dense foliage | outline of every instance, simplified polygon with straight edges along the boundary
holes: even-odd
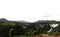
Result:
[[[0,36],[3,37],[10,37],[8,36],[14,37],[14,35],[20,36],[21,35],[27,35],[25,36],[31,35],[29,36],[34,35],[36,35],[44,33],[48,33],[48,32],[51,28],[50,24],[55,24],[55,23],[59,24],[59,26],[54,29],[55,31],[52,30],[52,32],[60,32],[60,26],[60,22],[56,21],[48,21],[50,22],[46,21],[42,22],[41,21],[32,23],[27,22],[25,23],[13,21],[0,21]],[[53,33],[52,33],[52,34],[56,35]],[[50,34],[51,34],[51,33],[50,32]]]

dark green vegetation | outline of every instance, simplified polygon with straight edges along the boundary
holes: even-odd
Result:
[[[5,19],[0,19],[0,36],[3,37],[11,37],[24,35],[22,36],[31,36],[40,34],[45,33],[55,35],[57,35],[53,33],[57,33],[60,32],[60,21],[51,21],[45,20],[47,21],[42,20],[36,21],[38,22],[30,23],[32,22],[19,21],[9,21]],[[53,31],[48,33],[47,30],[48,32],[51,28],[50,24],[59,24],[59,26],[58,26],[52,30]]]

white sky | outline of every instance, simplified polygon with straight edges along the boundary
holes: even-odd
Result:
[[[59,22],[60,18],[60,0],[0,0],[0,18],[5,18],[9,20],[23,20],[27,21],[32,22],[39,20],[58,20]]]

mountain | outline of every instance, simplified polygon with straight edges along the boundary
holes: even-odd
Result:
[[[31,22],[21,21],[12,21],[14,20],[11,21],[4,18],[2,18],[1,17],[0,22],[7,22],[5,21],[13,22],[24,23],[29,23]]]
[[[30,23],[32,22],[21,21],[10,21],[13,22],[24,23]]]
[[[60,23],[60,21],[50,20],[39,20],[35,22],[33,23]]]
[[[33,23],[45,23],[50,21],[47,20],[39,20],[35,22]]]
[[[2,19],[1,17],[0,22],[9,21],[7,19],[3,18]]]
[[[39,20],[37,21],[32,23],[60,23],[60,21],[50,20],[52,21],[48,20]],[[12,22],[24,23],[31,23],[33,22],[21,21],[22,20],[16,21],[11,20],[13,21],[11,21],[4,18],[1,18],[0,21],[1,22],[9,21]]]

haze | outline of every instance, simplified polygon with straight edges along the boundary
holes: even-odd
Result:
[[[55,20],[60,21],[60,0],[0,0],[0,18],[5,18],[9,20],[23,20],[27,21],[32,22],[39,20]]]

